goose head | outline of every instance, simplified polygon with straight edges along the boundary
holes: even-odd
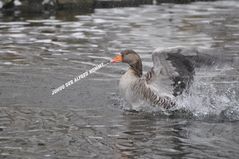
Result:
[[[120,53],[120,54],[116,56],[112,59],[112,63],[118,63],[120,62],[127,63],[134,72],[135,75],[139,77],[143,76],[142,75],[142,62],[140,57],[135,51],[131,50],[125,50]]]

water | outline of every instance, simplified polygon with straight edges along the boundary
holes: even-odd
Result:
[[[52,95],[53,95],[61,91],[77,82],[82,79],[87,77],[89,75],[96,72],[97,70],[101,69],[101,68],[106,66],[106,65],[111,63],[111,61],[106,62],[108,63],[102,63],[94,67],[88,71],[85,72],[79,75],[73,79],[60,86],[53,90],[52,91]]]
[[[140,158],[239,158],[238,117],[238,87],[239,57],[238,53],[239,35],[238,21],[239,17],[239,1],[218,1],[216,2],[198,2],[184,5],[174,4],[151,5],[131,8],[96,9],[93,13],[82,15],[78,14],[47,16],[27,16],[16,13],[12,15],[0,15],[0,100],[0,154],[1,158]],[[213,68],[203,68],[197,71],[191,91],[181,100],[182,108],[186,107],[186,112],[179,109],[168,115],[157,113],[136,113],[123,111],[117,87],[119,78],[128,67],[124,64],[110,65],[51,97],[51,90],[100,63],[107,61],[122,50],[131,48],[138,52],[142,58],[145,72],[152,66],[151,55],[153,50],[159,47],[169,47],[177,45],[184,46],[196,46],[216,50],[213,54],[222,60]]]

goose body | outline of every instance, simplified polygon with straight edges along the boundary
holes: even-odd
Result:
[[[145,77],[140,77],[136,76],[133,70],[129,68],[121,78],[119,83],[119,87],[120,93],[132,107],[132,109],[137,110],[143,105],[145,105],[149,104],[153,106],[159,106],[166,109],[173,107],[176,103],[171,99],[169,94],[167,94],[163,91],[158,91],[158,89],[152,85],[148,84]]]
[[[121,96],[123,96],[126,100],[135,110],[143,104],[147,103],[153,106],[159,106],[167,109],[172,107],[176,104],[175,103],[170,96],[170,94],[166,95],[166,90],[162,88],[158,88],[158,89],[154,86],[152,82],[155,78],[155,74],[153,69],[143,76],[142,73],[142,63],[140,58],[138,54],[132,50],[126,50],[120,53],[122,54],[118,56],[114,59],[114,62],[124,62],[129,64],[130,66],[129,68],[121,78],[119,84],[119,88]]]

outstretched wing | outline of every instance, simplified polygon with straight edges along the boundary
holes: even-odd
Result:
[[[204,65],[212,65],[214,62],[213,57],[205,53],[203,49],[196,48],[192,48],[174,47],[175,48],[161,49],[156,49],[153,53],[152,59],[153,59],[154,66],[145,76],[147,83],[151,85],[152,84],[157,85],[161,89],[169,94],[176,96],[181,94],[185,90],[189,87],[193,80],[193,77],[195,73],[195,68]]]

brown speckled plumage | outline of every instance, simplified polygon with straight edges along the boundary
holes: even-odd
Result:
[[[176,105],[176,103],[170,99],[170,98],[166,96],[162,96],[162,97],[158,95],[148,87],[147,87],[145,79],[138,79],[138,81],[134,83],[134,85],[132,87],[132,91],[134,91],[136,95],[140,96],[144,100],[148,101],[152,106],[160,106],[166,109],[168,109]]]
[[[155,76],[156,76],[154,71],[153,68],[146,74],[143,77],[142,72],[142,62],[138,54],[135,52],[131,50],[126,50],[122,52],[121,51],[122,58],[123,56],[123,60],[122,62],[128,63],[130,67],[129,71],[133,73],[132,77],[130,78],[133,78],[133,74],[137,79],[130,84],[129,85],[131,90],[134,95],[141,99],[150,103],[150,105],[154,106],[158,106],[168,109],[176,105],[174,101],[169,97],[165,96],[161,96],[151,89],[148,84],[153,80],[155,80]],[[123,80],[130,81],[130,79],[120,79]],[[126,77],[129,78],[131,77]]]

